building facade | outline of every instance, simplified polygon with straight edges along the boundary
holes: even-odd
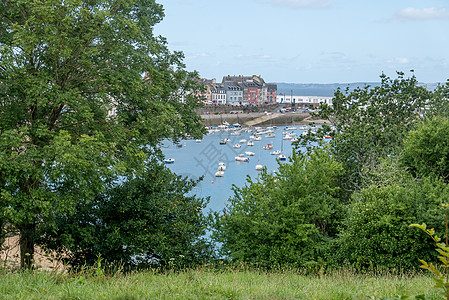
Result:
[[[225,88],[223,84],[212,84],[211,86],[210,84],[211,98],[211,104],[222,105],[226,104],[227,102],[226,92]]]
[[[243,99],[243,89],[239,83],[232,81],[226,81],[223,83],[226,93],[226,100],[227,100],[226,104],[234,106],[240,106],[247,105],[247,104]]]
[[[296,96],[288,95],[280,93],[281,94],[278,94],[276,98],[276,102],[280,104],[292,104],[299,107],[307,107],[316,108],[320,106],[322,104],[326,104],[330,106],[332,106],[332,97],[310,96]]]

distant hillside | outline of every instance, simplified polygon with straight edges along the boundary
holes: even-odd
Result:
[[[351,92],[353,90],[357,87],[363,87],[367,85],[371,87],[379,86],[381,82],[357,82],[355,83],[342,83],[322,84],[318,84],[310,83],[312,84],[292,83],[277,83],[277,87],[278,93],[281,93],[289,95],[293,92],[293,96],[315,96],[330,97],[334,96],[334,92],[339,88],[344,91],[348,86]],[[420,83],[420,85],[426,86],[430,90],[436,89],[437,83]]]

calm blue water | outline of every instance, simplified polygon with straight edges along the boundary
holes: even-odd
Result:
[[[166,165],[174,172],[179,175],[187,176],[194,179],[204,176],[203,180],[193,191],[197,196],[204,197],[210,196],[210,201],[205,212],[212,210],[216,211],[224,208],[227,200],[233,195],[232,186],[233,184],[239,187],[245,186],[247,175],[256,178],[259,172],[255,170],[255,166],[259,163],[267,167],[268,172],[272,172],[278,168],[277,155],[271,155],[270,152],[283,149],[285,155],[288,156],[292,154],[292,148],[291,141],[282,139],[284,127],[280,127],[274,131],[275,138],[267,138],[265,133],[261,135],[262,141],[254,141],[254,146],[247,146],[246,143],[240,143],[242,146],[239,150],[232,147],[242,139],[250,140],[250,136],[254,133],[243,132],[237,136],[231,135],[231,132],[218,132],[209,134],[204,136],[200,143],[193,140],[184,140],[180,142],[182,148],[177,147],[175,144],[167,142],[163,145],[163,151],[166,157],[175,159],[175,163]],[[235,156],[246,151],[251,151],[255,153],[255,156],[249,156],[249,162],[241,162],[235,161]],[[226,164],[226,169],[224,177],[214,177],[220,160]],[[223,146],[219,144],[220,140],[228,138],[232,141]],[[271,150],[263,149],[269,142],[275,147]],[[297,130],[293,130],[298,136],[303,132],[298,128],[301,126],[296,126]]]

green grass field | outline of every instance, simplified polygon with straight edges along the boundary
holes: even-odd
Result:
[[[416,295],[425,294],[425,299],[440,299],[430,277],[423,275],[394,275],[387,273],[380,275],[362,275],[347,271],[336,271],[323,275],[310,275],[306,276],[292,270],[271,272],[236,270],[213,271],[207,268],[162,274],[154,271],[138,272],[126,275],[119,273],[112,276],[104,276],[99,272],[86,272],[71,275],[40,272],[31,273],[27,272],[23,273],[6,271],[0,272],[0,299],[160,299],[381,299],[385,298],[398,299],[392,297],[405,295],[414,300]]]

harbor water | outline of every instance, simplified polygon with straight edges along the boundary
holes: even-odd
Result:
[[[256,165],[260,164],[267,168],[268,173],[276,170],[279,164],[288,162],[288,157],[294,152],[291,140],[283,139],[283,133],[288,132],[293,139],[295,134],[299,136],[305,130],[300,127],[287,128],[283,126],[276,129],[266,128],[259,129],[259,134],[255,136],[255,130],[248,132],[244,130],[217,130],[204,136],[202,140],[187,139],[183,140],[178,144],[167,142],[163,144],[163,152],[166,158],[174,158],[174,163],[167,165],[174,173],[194,179],[204,176],[203,180],[195,188],[193,192],[200,197],[210,197],[210,201],[205,211],[216,211],[223,210],[228,199],[235,194],[231,186],[243,187],[247,182],[247,175],[254,179],[260,174],[256,169]],[[249,158],[248,162],[235,161],[235,157],[248,151],[254,152],[254,156],[244,155]],[[215,177],[219,162],[223,162],[226,167],[223,177]],[[270,153],[276,150],[283,151],[287,157],[287,161],[279,162],[278,156]],[[261,141],[254,141],[254,146],[248,146],[247,142],[251,140],[250,136],[261,137]],[[231,140],[224,145],[219,142],[227,138]],[[275,137],[266,137],[271,129]],[[269,150],[262,149],[269,144],[274,147]],[[240,144],[242,148],[234,148],[234,144]],[[240,142],[243,138],[246,142]]]

